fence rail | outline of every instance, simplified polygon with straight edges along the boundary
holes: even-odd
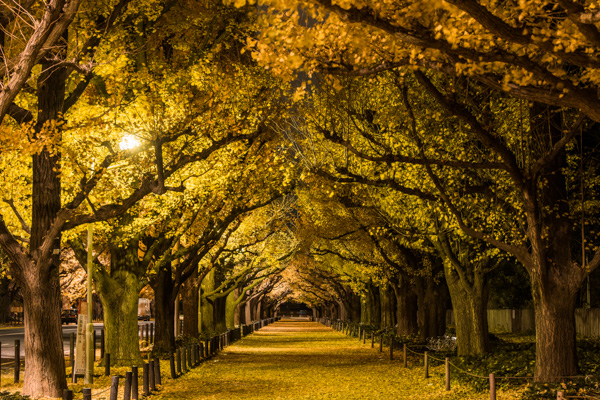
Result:
[[[533,376],[497,376],[493,373],[485,375],[480,375],[472,373],[461,368],[450,362],[449,358],[442,359],[432,356],[429,351],[420,352],[410,348],[404,343],[402,350],[403,358],[402,363],[404,368],[408,368],[408,353],[412,354],[417,357],[423,359],[424,378],[429,378],[429,368],[432,361],[439,363],[438,365],[444,365],[445,388],[447,391],[451,390],[450,379],[452,372],[469,376],[476,379],[487,380],[489,384],[490,400],[496,400],[496,382],[499,380],[522,380],[529,381],[533,380]],[[350,336],[356,337],[365,344],[366,342],[366,333],[365,328],[358,324],[340,320],[334,320],[330,318],[317,318],[316,321],[326,326]],[[387,342],[389,348],[389,358],[393,361],[394,347],[393,335],[384,332],[375,335],[379,337],[379,352],[382,353],[384,342]],[[566,395],[564,391],[557,391],[557,400],[576,399],[583,399],[600,400],[600,394],[596,395],[586,395],[572,396]],[[583,378],[587,380],[593,376],[590,375],[586,376],[579,376],[557,377],[563,379]],[[374,348],[375,338],[373,330],[371,333],[371,347]],[[383,337],[388,336],[387,341]]]
[[[230,344],[280,319],[276,317],[261,320],[229,330],[223,333],[209,338],[196,344],[190,344],[178,347],[168,358],[171,379],[176,379],[196,367],[202,362],[211,358]],[[157,385],[162,387],[162,379],[160,361],[157,357],[143,363],[140,376],[138,366],[132,364],[131,371],[127,371],[124,377],[112,376],[110,387],[99,389],[84,388],[79,398],[85,400],[99,400],[103,399],[116,400],[137,400],[143,396],[146,397],[158,390]],[[104,340],[104,331],[100,330],[100,335],[94,334],[94,354],[105,360],[104,367],[104,376],[111,376],[111,358],[109,353],[105,353]],[[2,368],[12,367],[14,374],[14,383],[18,383],[22,367],[26,367],[25,358],[19,357],[12,361],[0,363],[0,384],[2,375]],[[154,343],[154,323],[144,325],[140,325],[138,335],[141,345]],[[69,353],[66,357],[65,365],[73,370],[74,360],[74,348],[75,336],[71,333],[70,338]],[[0,343],[0,360],[2,356],[2,349],[9,347],[15,347],[15,354],[20,354],[20,341],[16,340],[14,346]],[[68,389],[63,392],[63,400],[75,400],[73,390]],[[71,374],[72,382],[77,383],[77,375]],[[123,383],[121,394],[118,392],[121,379]],[[141,377],[142,385],[138,386]]]

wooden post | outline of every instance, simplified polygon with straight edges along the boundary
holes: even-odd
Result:
[[[92,400],[91,391],[91,389],[89,388],[84,388],[82,392],[83,394],[83,400]]]
[[[403,346],[403,367],[406,368],[407,368],[407,347],[406,342]]]
[[[155,376],[154,372],[155,372],[154,364],[154,360],[149,360],[148,366],[149,386],[151,391],[156,391],[157,389],[155,383]]]
[[[75,351],[75,334],[76,333],[72,332],[70,334],[69,350],[70,364],[73,370],[74,370],[75,366],[74,349]]]
[[[186,359],[187,355],[187,348],[185,347],[183,347],[181,352],[182,368],[182,369],[184,373],[187,372],[187,363]]]
[[[425,378],[429,378],[429,366],[428,357],[428,353],[429,352],[425,351],[424,356],[424,362]]]
[[[134,365],[131,369],[131,400],[138,400],[138,370],[137,366]]]
[[[190,360],[190,367],[194,367],[196,364],[196,356],[195,345],[191,345]]]
[[[144,396],[148,396],[150,394],[149,379],[149,364],[144,362],[143,367],[143,392]]]
[[[361,327],[359,324],[358,329],[358,338],[360,342],[361,334]]]
[[[119,377],[120,376],[112,376],[111,380],[110,391],[110,400],[117,400],[118,393]]]
[[[131,388],[132,392],[132,400],[138,400],[138,367],[136,366],[132,366],[132,384]]]
[[[173,353],[170,353],[169,360],[170,363],[171,379],[176,379],[177,377],[177,375],[175,367],[175,358]]]
[[[131,400],[132,379],[132,372],[127,370],[125,378],[124,393],[124,400]]]
[[[18,383],[19,382],[20,370],[20,340],[15,340],[15,346],[14,361],[15,359],[14,368],[14,383]]]
[[[63,400],[73,400],[73,391],[68,389],[64,389],[63,392]]]
[[[445,359],[445,387],[446,391],[450,391],[451,390],[450,383],[450,368],[449,359],[447,356]]]
[[[564,391],[558,391],[557,394],[557,400],[564,400],[566,399],[564,395]]]
[[[110,366],[111,368],[110,361],[110,353],[106,353],[104,358],[105,366],[105,376],[110,376]]]
[[[380,335],[379,352],[382,353],[383,351],[383,334],[380,334]]]
[[[104,358],[105,352],[105,333],[104,329],[101,329],[100,334],[100,357],[101,359]]]
[[[199,343],[199,359],[204,358],[204,347],[203,343]]]
[[[181,357],[181,353],[180,348],[177,348],[176,351],[176,357],[177,371],[177,375],[181,375],[182,374]]]
[[[366,330],[363,329],[363,338],[362,336],[363,344],[367,343],[366,342]]]
[[[160,371],[160,360],[157,358],[155,358],[154,363],[154,371],[155,381],[157,385],[162,385],[162,383]]]
[[[390,349],[389,350],[390,361],[393,361],[393,344],[394,346],[393,340],[393,336],[390,335],[389,344]]]
[[[374,333],[372,330],[371,335],[371,348],[374,348]]]
[[[489,375],[490,391],[490,400],[496,400],[496,391],[495,376],[493,373]]]

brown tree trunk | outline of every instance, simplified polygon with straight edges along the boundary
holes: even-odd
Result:
[[[199,334],[199,327],[198,329],[199,322],[198,318],[199,296],[198,286],[199,282],[197,267],[194,273],[186,281],[182,286],[182,290],[183,312],[184,318],[183,331],[183,335],[192,338],[198,338]]]
[[[175,297],[171,266],[169,265],[160,268],[155,279],[153,286],[155,297],[155,330],[156,328],[154,347],[158,352],[171,352],[175,351],[175,328],[173,323],[175,316]]]
[[[462,283],[455,270],[448,266],[446,268],[446,278],[454,312],[459,355],[477,355],[482,354],[488,351],[489,345],[487,317],[487,287],[484,281],[484,276],[481,272],[472,274],[473,281],[469,284]]]
[[[138,333],[138,322],[137,318],[138,312],[139,293],[141,289],[140,279],[137,275],[126,270],[119,270],[100,276],[96,273],[97,291],[102,301],[104,312],[105,344],[105,352],[111,354],[111,364],[122,366],[138,365],[142,361],[139,344]]]
[[[61,234],[55,236],[52,255],[46,260],[38,260],[38,250],[44,242],[45,238],[61,207],[60,154],[57,148],[45,148],[32,156],[33,177],[32,198],[32,218],[30,247],[33,258],[29,264],[20,266],[23,271],[22,285],[24,301],[24,315],[25,355],[28,360],[24,375],[23,394],[35,397],[45,396],[60,397],[66,384],[60,315],[60,283],[59,274]],[[61,131],[57,128],[49,128],[49,122],[59,121],[64,102],[66,70],[56,67],[53,62],[42,62],[42,74],[38,79],[38,118],[35,128],[36,134],[46,129],[46,134],[60,144]]]
[[[27,364],[24,379],[23,394],[34,397],[46,396],[55,397],[61,397],[62,390],[66,389],[65,367],[62,343],[62,329],[60,317],[60,286],[58,276],[58,268],[52,268],[46,276],[31,274],[23,286],[24,323],[25,337],[25,356]]]
[[[396,300],[396,318],[397,324],[396,333],[399,335],[410,335],[415,334],[418,330],[418,318],[417,297],[408,279],[404,277],[400,277],[399,282],[391,284]]]
[[[578,371],[578,364],[576,348],[576,334],[574,313],[577,290],[573,290],[575,285],[568,286],[555,281],[554,290],[543,289],[537,281],[532,286],[535,309],[536,353],[535,380],[542,382],[552,382],[563,381],[563,377],[576,375]]]

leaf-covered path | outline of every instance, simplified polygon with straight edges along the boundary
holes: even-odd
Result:
[[[442,370],[433,368],[430,379],[423,378],[423,367],[403,369],[399,360],[390,361],[369,343],[365,344],[314,322],[281,321],[266,327],[226,348],[223,352],[174,382],[167,383],[156,399],[358,399],[417,399],[489,399],[489,394],[474,392],[454,382],[452,392],[445,392]],[[500,399],[513,398],[500,395]]]

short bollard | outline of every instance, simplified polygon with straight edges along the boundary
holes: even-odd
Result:
[[[183,347],[181,352],[182,368],[183,373],[187,372],[187,348],[185,347]]]
[[[139,380],[138,375],[138,367],[136,366],[132,366],[132,383],[131,387],[132,395],[132,400],[138,400],[138,384]]]
[[[20,340],[15,340],[14,365],[14,383],[18,383],[19,382],[20,372]]]
[[[428,357],[428,353],[429,352],[425,351],[424,356],[424,370],[425,378],[429,378],[429,366]]]
[[[104,358],[105,352],[105,334],[104,329],[101,329],[100,334],[100,357],[101,359]]]
[[[110,376],[110,371],[111,367],[110,362],[110,353],[106,353],[104,358],[105,366],[105,376]]]
[[[149,380],[149,364],[144,362],[143,367],[143,394],[147,397],[150,393]]]
[[[73,400],[73,391],[68,389],[64,389],[63,392],[63,400]]]
[[[446,391],[450,391],[451,390],[450,383],[450,370],[449,359],[447,356],[445,359],[445,387]]]
[[[69,349],[70,364],[72,369],[74,369],[75,363],[74,352],[75,354],[75,333],[71,331],[70,335],[69,346],[70,351]]]
[[[96,354],[97,336],[96,331],[94,328],[92,331],[92,357],[95,362],[96,359]]]
[[[151,391],[156,391],[155,379],[154,370],[154,360],[149,360],[148,364],[148,368],[149,386]]]
[[[91,388],[84,388],[82,392],[83,396],[83,400],[92,400]]]
[[[175,367],[175,358],[173,353],[170,353],[169,359],[171,375],[171,379],[176,379],[177,377],[177,375]]]
[[[112,376],[111,380],[110,393],[110,400],[117,400],[118,392],[119,391],[118,387],[119,383],[119,376]]]
[[[407,368],[407,347],[406,342],[403,346],[403,367],[406,368]]]
[[[181,375],[182,374],[181,357],[181,353],[180,348],[177,348],[176,351],[176,357],[177,371],[177,375]]]
[[[124,393],[124,400],[131,400],[132,388],[132,377],[133,373],[131,371],[127,371],[125,376]]]
[[[490,394],[490,400],[496,400],[496,389],[495,376],[492,372],[492,374],[489,374]]]
[[[157,385],[162,385],[161,375],[160,370],[160,360],[157,358],[155,358],[154,363],[154,369],[155,381]]]

